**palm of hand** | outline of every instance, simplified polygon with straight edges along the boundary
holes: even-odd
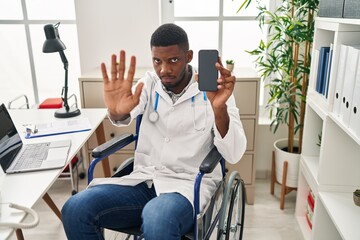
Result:
[[[137,105],[138,101],[134,101],[133,95],[131,89],[130,81],[124,80],[126,81],[119,82],[121,81],[112,81],[112,82],[108,84],[104,84],[104,97],[105,103],[109,110],[115,112],[113,113],[122,114],[126,114],[128,113]]]
[[[104,100],[107,107],[110,113],[117,116],[126,115],[130,113],[130,112],[139,102],[140,97],[143,84],[139,84],[136,88],[134,93],[132,93],[132,88],[135,71],[136,59],[133,55],[130,60],[130,65],[126,79],[124,76],[125,70],[125,51],[121,50],[120,53],[120,62],[117,67],[116,60],[116,55],[112,55],[111,60],[111,78],[109,79],[107,72],[106,67],[104,63],[101,64],[101,68],[104,82]]]

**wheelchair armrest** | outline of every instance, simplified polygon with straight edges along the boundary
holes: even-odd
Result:
[[[129,144],[135,140],[133,134],[130,134],[126,133],[128,134],[123,134],[117,137],[115,137],[108,141],[93,149],[92,153],[92,157],[97,158],[102,158],[116,151],[116,150],[121,148]]]
[[[202,162],[199,169],[201,173],[211,173],[220,161],[221,161],[222,157],[215,146],[214,146]]]

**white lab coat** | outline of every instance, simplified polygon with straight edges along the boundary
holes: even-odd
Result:
[[[233,164],[240,160],[246,148],[246,139],[234,98],[232,95],[227,102],[227,108],[230,119],[230,124],[228,132],[224,138],[221,137],[214,123],[214,115],[210,102],[204,99],[203,92],[199,91],[197,82],[191,84],[187,90],[174,104],[168,94],[163,90],[160,80],[154,72],[147,72],[143,78],[139,80],[144,83],[139,105],[130,113],[131,117],[123,122],[113,124],[118,125],[127,125],[140,114],[143,114],[139,135],[138,143],[134,158],[134,170],[130,175],[119,178],[102,178],[94,179],[89,187],[100,184],[106,184],[135,185],[145,181],[154,184],[157,195],[170,192],[180,193],[193,203],[193,191],[195,179],[202,161],[214,145],[226,160]],[[200,204],[201,210],[211,197],[217,184],[222,178],[220,165],[210,174],[206,174],[203,178],[201,186]],[[149,114],[154,111],[155,91],[159,93],[159,97],[157,111],[160,118],[154,123],[149,120]],[[191,100],[194,95],[194,102]]]

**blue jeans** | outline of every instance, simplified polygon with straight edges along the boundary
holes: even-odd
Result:
[[[88,240],[103,239],[102,228],[113,229],[117,229],[141,226],[145,240],[179,240],[184,235],[192,230],[193,222],[193,208],[191,203],[184,197],[177,193],[170,193],[162,194],[157,197],[154,187],[148,188],[147,183],[142,183],[135,186],[130,186],[110,185],[112,184],[94,186],[78,193],[70,198],[65,204],[62,209],[62,219],[67,238],[71,240],[79,240],[84,239]]]

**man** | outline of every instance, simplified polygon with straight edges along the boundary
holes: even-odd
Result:
[[[174,24],[164,24],[153,33],[150,44],[155,73],[149,72],[132,87],[135,70],[136,58],[131,56],[128,73],[125,78],[125,52],[121,50],[119,67],[116,63],[116,55],[111,57],[111,72],[109,77],[104,62],[101,66],[104,82],[104,98],[108,111],[108,118],[116,125],[128,125],[138,114],[143,114],[138,143],[134,158],[134,170],[130,175],[119,178],[94,179],[87,189],[71,197],[64,206],[62,212],[65,231],[69,239],[103,239],[101,228],[117,229],[140,226],[146,240],[165,240],[180,239],[182,235],[191,231],[193,224],[193,192],[194,180],[201,162],[214,145],[228,162],[235,163],[241,159],[246,147],[246,140],[234,98],[232,94],[236,78],[218,62],[216,67],[222,76],[217,80],[219,89],[215,92],[200,92],[195,77],[195,70],[189,65],[194,53],[190,50],[186,31]],[[208,201],[222,177],[219,165],[214,171],[203,178],[201,190],[201,208]]]

